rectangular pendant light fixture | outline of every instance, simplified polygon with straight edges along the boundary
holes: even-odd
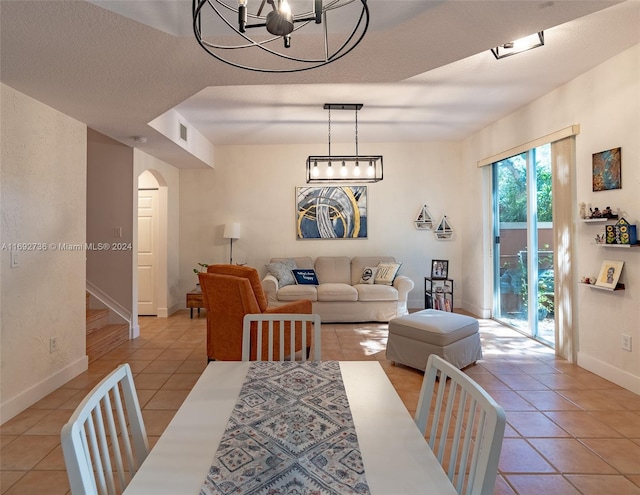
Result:
[[[306,183],[313,183],[340,182],[356,182],[360,183],[373,182],[377,182],[383,179],[383,156],[364,155],[358,156],[336,156],[309,156],[306,163]]]
[[[347,182],[358,183],[377,182],[383,179],[383,157],[379,155],[358,155],[358,129],[357,112],[362,108],[363,104],[332,104],[326,103],[323,108],[329,111],[329,154],[325,156],[309,156],[306,162],[306,183],[312,183]],[[331,109],[338,110],[350,110],[355,111],[355,155],[331,155]]]

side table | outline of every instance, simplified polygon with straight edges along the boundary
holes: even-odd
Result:
[[[190,318],[193,319],[193,309],[197,307],[198,317],[200,314],[200,308],[204,308],[203,296],[200,288],[196,287],[190,291],[186,294],[186,307],[190,309]]]
[[[430,277],[425,277],[425,285],[424,289],[425,295],[425,309],[434,309],[451,312],[453,311],[453,291],[453,279],[433,279]]]

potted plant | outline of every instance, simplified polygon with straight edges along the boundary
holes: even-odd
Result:
[[[193,272],[197,275],[202,272],[206,271],[206,270],[209,265],[210,264],[202,263],[197,263],[198,267],[193,269]],[[196,282],[196,287],[198,287],[200,286],[199,282],[199,278],[197,284]]]

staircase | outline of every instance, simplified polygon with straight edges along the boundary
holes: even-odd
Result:
[[[86,298],[86,352],[90,363],[103,356],[123,343],[129,340],[129,323],[109,323],[110,309],[92,309],[89,307],[90,295],[87,291]]]

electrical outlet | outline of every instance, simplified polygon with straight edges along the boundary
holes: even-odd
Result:
[[[56,352],[58,350],[57,337],[51,337],[50,340],[50,353]]]
[[[631,336],[623,334],[622,337],[622,349],[631,352],[632,348],[632,340]]]

